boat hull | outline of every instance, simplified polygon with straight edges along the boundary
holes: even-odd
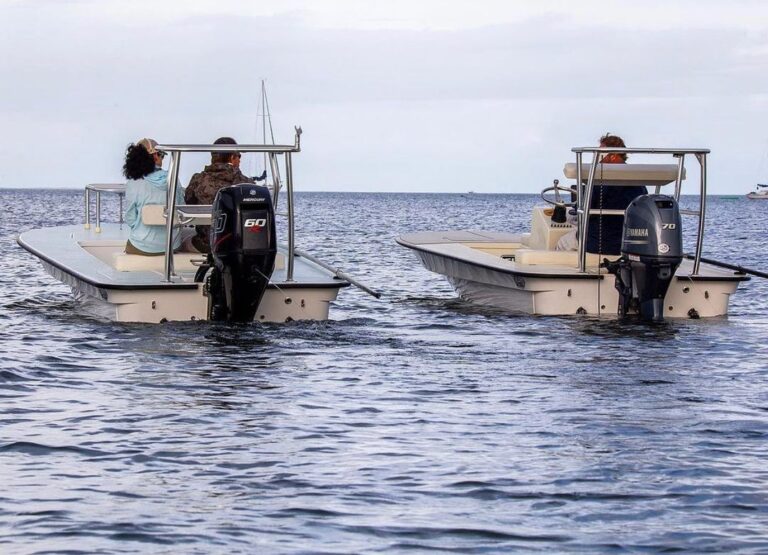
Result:
[[[74,226],[28,231],[18,238],[18,244],[40,259],[43,269],[54,278],[69,286],[87,314],[110,321],[156,323],[172,321],[208,320],[208,299],[202,283],[194,282],[195,268],[179,271],[171,282],[164,281],[162,270],[163,257],[144,257],[138,262],[157,265],[151,268],[134,271],[118,270],[115,261],[124,256],[125,230],[109,224],[101,231]],[[349,286],[347,281],[330,276],[327,271],[308,260],[297,256],[295,260],[294,279],[288,281],[284,264],[275,270],[253,320],[264,322],[282,322],[298,320],[326,320],[329,316],[330,305],[337,297],[338,289]],[[281,258],[285,260],[284,248],[280,246]],[[203,258],[200,254],[188,256]]]
[[[579,273],[576,269],[560,268],[559,272],[548,268],[546,272],[536,265],[524,266],[500,258],[495,267],[488,257],[473,259],[469,254],[463,258],[454,247],[449,254],[439,253],[439,245],[415,245],[402,237],[398,242],[414,251],[426,269],[446,277],[461,298],[471,303],[517,313],[540,315],[566,315],[585,314],[599,316],[617,316],[619,299],[615,284],[615,277],[595,268],[592,273]],[[727,315],[730,296],[736,291],[739,282],[749,278],[742,276],[730,276],[713,272],[708,276],[691,276],[691,261],[684,261],[672,282],[665,298],[665,318],[703,318]],[[490,243],[485,248],[490,250],[494,244]]]
[[[203,294],[202,287],[196,289],[171,291],[149,290],[132,291],[128,290],[106,290],[106,297],[90,295],[78,287],[73,287],[73,293],[94,316],[100,317],[119,322],[159,323],[173,321],[208,320],[208,297]],[[263,296],[254,319],[255,321],[280,323],[301,320],[327,320],[329,316],[330,303],[336,299],[338,288],[322,288],[298,287],[288,290],[268,289]]]

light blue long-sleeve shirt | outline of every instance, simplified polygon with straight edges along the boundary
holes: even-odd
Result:
[[[130,229],[129,240],[132,245],[141,250],[148,253],[159,253],[165,251],[166,233],[165,225],[145,225],[141,219],[142,208],[146,205],[165,205],[166,197],[168,172],[157,168],[154,172],[139,180],[128,180],[126,184],[126,198],[127,206],[125,216],[125,220]],[[184,200],[183,188],[179,187],[177,191],[177,204],[183,204]],[[174,249],[179,248],[181,241],[181,235],[175,232],[174,243]]]

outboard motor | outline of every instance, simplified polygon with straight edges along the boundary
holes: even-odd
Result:
[[[220,189],[213,202],[210,241],[213,267],[209,274],[207,286],[209,298],[209,319],[242,322],[252,321],[273,272],[276,255],[276,236],[274,210],[269,190],[263,186],[248,184],[239,184]]]
[[[680,212],[676,200],[668,195],[640,195],[631,202],[625,213],[621,251],[622,257],[614,262],[605,262],[608,271],[616,276],[616,287],[619,293],[619,316],[625,316],[629,310],[636,310],[645,321],[663,322],[664,299],[672,279],[683,258],[682,231]]]

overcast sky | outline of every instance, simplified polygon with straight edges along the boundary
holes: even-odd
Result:
[[[240,142],[253,142],[261,79],[266,79],[278,142],[293,142],[293,124],[303,126],[302,151],[294,160],[298,190],[480,192],[537,192],[562,174],[563,163],[572,161],[571,146],[592,145],[606,130],[623,136],[630,146],[710,147],[710,191],[722,194],[744,194],[768,177],[768,1],[652,1],[370,0],[282,0],[274,2],[174,0],[0,0],[0,187],[81,187],[87,182],[118,182],[126,144],[148,135],[162,142],[209,142],[221,135],[232,135]],[[187,159],[181,175],[187,180],[203,160]]]

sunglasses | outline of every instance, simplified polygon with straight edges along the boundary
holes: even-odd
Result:
[[[165,157],[167,153],[163,151],[155,151],[157,152],[153,153],[163,158]]]

